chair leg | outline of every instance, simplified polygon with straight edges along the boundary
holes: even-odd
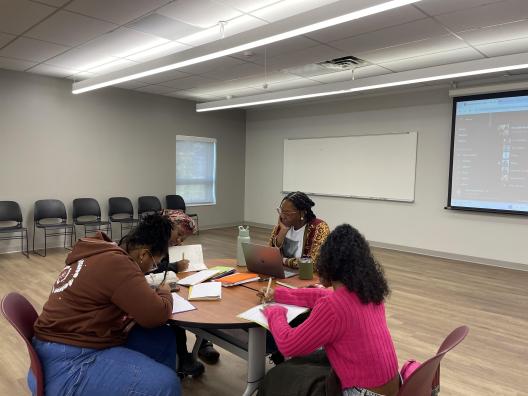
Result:
[[[46,257],[47,253],[47,230],[48,229],[44,228],[45,235],[43,236],[45,236],[45,240],[44,253],[43,257]]]
[[[33,249],[33,253],[36,253],[35,248],[35,240],[36,228],[34,223],[33,239],[33,244],[32,242]]]
[[[28,231],[26,228],[25,232],[26,246],[26,254],[25,254],[28,259],[29,257],[29,244],[28,235]]]

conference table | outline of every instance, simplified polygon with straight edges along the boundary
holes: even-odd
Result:
[[[250,396],[257,390],[259,383],[265,375],[266,330],[258,324],[237,317],[237,315],[259,304],[259,299],[256,293],[261,287],[266,287],[268,282],[264,281],[255,281],[238,286],[222,287],[222,300],[214,301],[194,301],[190,302],[198,309],[172,315],[170,320],[176,324],[195,334],[196,340],[193,350],[195,360],[202,340],[206,339],[238,356],[247,361],[247,383],[243,396]],[[236,260],[230,259],[205,260],[208,267],[221,266],[235,267],[238,272],[247,272],[246,267],[236,267]],[[318,281],[316,277],[309,281],[301,280],[296,277],[279,280],[294,287],[304,287]],[[178,294],[186,299],[188,298],[188,287],[180,287]],[[182,278],[193,273],[181,273],[177,275]],[[268,275],[261,275],[262,279],[266,279]]]

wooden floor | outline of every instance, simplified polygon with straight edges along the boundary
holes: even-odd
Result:
[[[470,328],[469,336],[462,344],[448,354],[442,363],[441,395],[465,396],[470,395],[528,395],[527,377],[528,367],[528,273],[385,250],[375,248],[375,254],[385,268],[392,291],[387,304],[388,322],[396,347],[400,364],[408,358],[424,360],[434,354],[443,338],[455,327],[466,323]],[[32,255],[29,259],[18,253],[0,255],[0,296],[12,291],[21,292],[40,310],[57,275],[63,267],[66,253],[63,249],[54,249],[44,258]],[[207,367],[203,378],[183,380],[184,394],[226,396],[241,394],[244,387],[245,361],[225,351],[221,351],[221,361],[216,365]],[[0,344],[0,395],[28,395],[25,379],[28,366],[28,359],[24,344],[6,321],[2,319],[0,325],[2,340]],[[203,243],[205,258],[229,258],[235,256],[236,229],[207,230],[191,239],[188,243]],[[254,242],[266,242],[270,230],[252,229],[251,235]]]

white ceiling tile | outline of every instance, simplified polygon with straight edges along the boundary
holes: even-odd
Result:
[[[157,13],[170,17],[201,28],[208,28],[218,24],[219,21],[227,21],[242,14],[241,12],[231,7],[228,7],[210,0],[179,0],[163,7],[158,10]]]
[[[221,31],[219,26],[215,26],[204,30],[178,39],[178,41],[187,45],[193,46],[197,46],[205,44],[213,41],[220,40],[222,37]]]
[[[16,37],[17,36],[8,34],[2,33],[0,31],[0,48],[1,48],[9,42],[16,38]]]
[[[313,63],[329,60],[347,55],[348,54],[325,45],[321,45],[313,47],[285,54],[269,59],[268,64],[268,70],[280,70],[301,65],[307,65]]]
[[[142,87],[134,89],[137,91],[155,94],[163,94],[168,93],[174,91],[174,88],[166,87],[158,85],[149,85]]]
[[[16,59],[0,57],[0,69],[5,69],[21,71],[25,70],[36,64],[36,63]]]
[[[352,70],[346,70],[327,74],[312,76],[310,79],[324,83],[330,83],[351,80],[353,75]],[[354,69],[354,79],[358,79],[386,74],[387,74],[392,72],[380,66],[376,65],[371,65],[367,66],[361,67]]]
[[[79,47],[70,50],[47,61],[46,63],[56,66],[84,71],[112,61],[117,60],[117,58],[109,56],[107,54],[89,50]]]
[[[75,0],[65,8],[66,9],[86,15],[118,24],[124,24],[166,4],[170,0]]]
[[[133,90],[150,84],[147,84],[137,80],[131,80],[133,81],[129,81],[114,85],[114,87],[126,89],[130,89]]]
[[[224,99],[225,97],[221,96],[201,93],[195,93],[194,90],[182,90],[166,94],[166,96],[170,96],[179,98],[184,99],[198,101],[208,101]]]
[[[267,24],[268,23],[257,18],[247,15],[242,15],[231,20],[227,22],[224,26],[224,37],[227,37],[247,31]]]
[[[265,61],[265,56],[268,59],[284,54],[294,52],[308,48],[319,46],[319,43],[303,36],[299,36],[289,39],[280,41],[263,47],[259,47],[242,53],[233,54],[232,56],[246,61],[263,65]]]
[[[516,21],[528,18],[528,1],[524,0],[509,0],[495,3],[443,15],[437,16],[438,20],[453,31],[457,32]]]
[[[218,0],[218,2],[223,4],[237,9],[244,12],[250,12],[270,5],[276,3],[280,2],[282,0]]]
[[[283,19],[327,5],[335,2],[338,0],[286,0],[260,9],[251,13],[253,15],[269,22],[274,22]]]
[[[321,42],[326,43],[386,28],[410,22],[416,20],[425,18],[426,15],[411,5],[409,5],[372,15],[359,19],[310,33],[306,35]]]
[[[360,35],[342,40],[331,42],[331,45],[344,51],[351,55],[355,55],[355,53],[370,51],[420,40],[432,37],[444,35],[448,33],[442,26],[430,18],[428,18],[384,29],[367,34]]]
[[[379,64],[382,66],[395,72],[407,71],[408,70],[424,68],[440,65],[473,60],[485,58],[482,55],[472,48],[464,48],[448,51],[405,59]]]
[[[2,32],[15,34],[17,35],[22,33],[55,11],[57,9],[48,6],[24,0],[0,0],[0,29]]]
[[[207,77],[215,78],[221,80],[228,80],[250,76],[258,74],[264,74],[264,67],[256,64],[250,63],[241,63],[241,64],[226,68],[212,70],[207,73]]]
[[[160,73],[145,77],[142,77],[139,81],[149,84],[149,85],[163,83],[163,82],[181,78],[189,77],[189,74],[176,69],[172,70],[162,73]]]
[[[528,36],[526,38],[508,41],[481,45],[477,45],[476,48],[488,56],[492,57],[526,52],[528,48]]]
[[[219,96],[223,96],[225,97],[230,96],[234,98],[236,97],[240,97],[252,95],[256,95],[261,94],[266,92],[266,90],[249,87],[245,88],[228,90],[215,91],[207,92],[207,94],[210,94]]]
[[[137,62],[144,62],[155,59],[172,54],[183,51],[192,47],[188,46],[177,42],[169,42],[126,56],[126,58]]]
[[[201,28],[189,24],[157,13],[153,13],[135,21],[127,25],[129,28],[164,38],[170,40],[175,40],[195,33],[201,31]]]
[[[90,78],[95,77],[95,74],[89,72],[83,71],[82,72],[76,73],[72,75],[67,77],[67,78],[72,80],[75,82],[81,81]]]
[[[380,63],[430,54],[467,47],[466,43],[452,35],[444,35],[446,36],[437,37],[413,42],[368,52],[361,52],[354,54],[360,58],[368,61],[371,63]]]
[[[216,81],[206,77],[198,76],[187,76],[189,77],[180,78],[160,83],[160,85],[173,88],[173,90],[184,90],[197,87],[203,85]]]
[[[178,69],[180,71],[191,74],[203,74],[207,73],[211,71],[220,72],[231,68],[237,65],[243,64],[245,62],[239,59],[233,58],[228,56],[204,62],[189,66]]]
[[[416,7],[421,9],[426,12],[430,15],[436,15],[443,14],[479,6],[496,2],[504,0],[440,0],[442,1],[434,0],[423,0],[416,4],[415,5]]]
[[[25,36],[65,45],[75,46],[90,40],[115,28],[116,25],[106,22],[76,14],[64,11],[60,11],[55,14],[28,32]]]
[[[122,27],[118,29],[102,35],[79,47],[78,48],[84,49],[86,51],[92,51],[96,53],[123,58],[147,48],[153,47],[167,42],[168,40],[126,28]]]
[[[86,70],[97,75],[105,74],[114,71],[121,70],[126,68],[137,64],[137,63],[129,60],[123,59],[118,59],[105,64],[94,67]]]
[[[528,37],[528,20],[517,22],[515,22],[468,31],[460,32],[459,35],[461,37],[472,45],[476,46],[496,42],[500,42],[525,38]],[[528,48],[524,49],[528,51]]]
[[[43,63],[36,66],[27,71],[31,73],[46,75],[56,77],[66,77],[79,72],[78,70],[63,68]]]
[[[38,62],[42,62],[69,49],[69,47],[59,45],[43,41],[22,37],[20,37],[1,50],[0,51],[0,56],[10,58],[15,58],[28,61]]]

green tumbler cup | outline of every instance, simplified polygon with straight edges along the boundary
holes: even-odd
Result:
[[[313,267],[312,260],[310,256],[304,256],[300,258],[299,263],[299,278],[302,280],[309,280],[313,279]]]

